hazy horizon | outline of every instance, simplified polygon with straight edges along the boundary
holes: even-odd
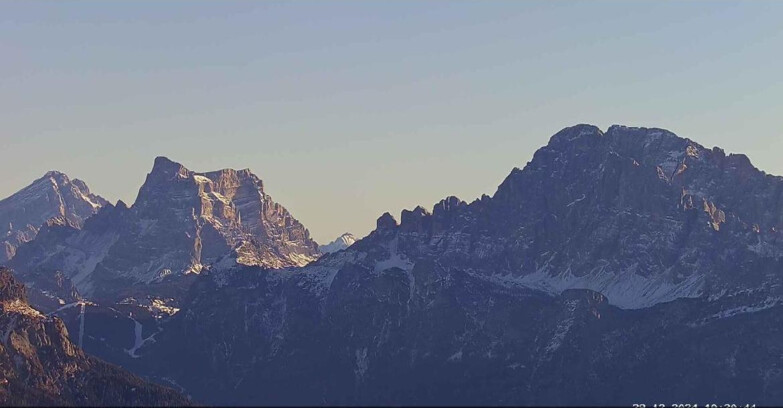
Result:
[[[379,215],[421,205],[428,208],[450,194],[469,202],[496,189],[513,167],[523,167],[555,131],[580,123],[592,123],[604,130],[613,124],[664,128],[708,147],[719,146],[730,152],[747,154],[755,166],[770,174],[783,175],[781,124],[778,109],[783,61],[775,56],[783,47],[782,2],[614,2],[526,2],[522,3],[414,2],[369,3],[267,2],[109,3],[5,2],[0,17],[0,49],[6,60],[0,67],[0,116],[2,135],[0,198],[7,197],[53,169],[85,181],[97,195],[132,203],[156,156],[165,156],[197,172],[248,167],[264,181],[267,192],[302,222],[321,245],[348,231],[360,237],[372,229]]]

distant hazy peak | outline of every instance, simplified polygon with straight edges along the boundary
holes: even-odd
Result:
[[[350,233],[344,233],[333,241],[327,244],[323,245],[319,247],[320,252],[325,254],[329,253],[333,253],[347,248],[354,244],[358,240]]]
[[[0,262],[4,262],[15,255],[17,247],[22,243],[32,240],[37,234],[40,227],[51,220],[56,219],[79,228],[83,225],[84,221],[108,203],[103,197],[93,194],[83,181],[76,179],[71,179],[64,173],[57,171],[49,171],[40,178],[11,196],[0,201]]]

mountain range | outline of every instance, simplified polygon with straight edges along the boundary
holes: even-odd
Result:
[[[145,342],[153,341],[166,319],[178,311],[180,303],[191,285],[204,268],[222,258],[228,258],[240,264],[276,268],[303,265],[319,257],[318,245],[310,238],[309,233],[287,210],[265,193],[262,181],[250,171],[228,169],[204,173],[194,172],[164,157],[157,157],[131,208],[121,201],[114,206],[102,199],[93,216],[85,220],[69,213],[66,217],[45,207],[36,217],[43,224],[36,228],[36,238],[20,246],[8,264],[29,288],[30,298],[36,308],[43,312],[58,316],[78,339],[77,345],[93,355],[126,365],[136,357],[135,351]],[[10,208],[23,197],[31,197],[27,191],[45,191],[41,179],[7,200]],[[80,181],[81,191],[90,191]]]
[[[240,264],[275,268],[305,265],[319,256],[317,244],[310,238],[308,231],[281,206],[265,193],[262,181],[248,170],[237,171],[229,169],[199,174],[163,157],[158,157],[131,208],[121,201],[114,205],[105,205],[80,228],[67,223],[51,222],[42,227],[35,240],[19,248],[9,264],[29,286],[40,286],[52,276],[50,272],[60,271],[71,281],[81,295],[102,302],[116,303],[127,299],[152,297],[175,305],[193,279],[204,267],[229,254]]]
[[[454,196],[439,201],[430,211],[422,207],[402,211],[398,221],[388,212],[378,218],[375,230],[357,242],[348,233],[320,249],[303,226],[263,191],[263,182],[247,170],[195,173],[165,158],[157,158],[133,206],[105,204],[82,224],[45,216],[36,237],[18,245],[9,263],[37,297],[36,307],[62,317],[85,350],[150,379],[175,385],[202,403],[227,405],[560,405],[627,405],[644,401],[745,402],[774,405],[783,403],[783,338],[780,331],[783,260],[783,179],[757,170],[746,156],[711,149],[662,129],[613,126],[604,132],[593,125],[574,125],[555,134],[523,168],[514,168],[494,193],[468,203]]]
[[[606,133],[593,126],[580,125],[557,132],[523,169],[514,169],[493,194],[468,203],[449,196],[428,211],[421,207],[402,211],[399,224],[388,212],[378,219],[376,230],[344,251],[325,256],[303,268],[272,270],[227,264],[216,265],[193,289],[186,313],[176,315],[154,345],[143,351],[153,374],[170,376],[203,400],[223,404],[267,403],[274,404],[622,405],[654,400],[746,401],[770,404],[782,403],[780,310],[783,243],[779,239],[783,218],[783,179],[756,170],[746,157],[704,147],[665,130],[612,126]]]

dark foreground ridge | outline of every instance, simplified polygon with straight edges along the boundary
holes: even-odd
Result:
[[[149,383],[117,367],[86,355],[70,341],[67,331],[61,319],[47,317],[29,306],[24,286],[16,281],[9,270],[0,267],[0,327],[2,331],[2,343],[0,347],[0,406],[36,405],[115,406],[190,405],[190,400],[171,389]]]

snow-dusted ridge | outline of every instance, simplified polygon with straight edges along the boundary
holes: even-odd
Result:
[[[566,290],[573,289],[586,289],[598,292],[605,296],[609,304],[625,309],[639,309],[649,307],[681,298],[697,298],[702,296],[704,280],[703,276],[693,276],[678,284],[669,283],[664,279],[649,279],[636,274],[632,269],[620,274],[609,273],[602,269],[594,273],[583,276],[574,276],[569,269],[558,275],[551,275],[543,270],[528,275],[514,276],[510,274],[502,275],[474,275],[495,283],[509,287],[523,287],[540,291],[553,295],[559,295]]]
[[[754,168],[743,155],[727,155],[719,148],[708,149],[663,129],[636,128],[614,125],[604,132],[594,126],[580,125],[558,132],[523,170],[514,169],[492,198],[487,196],[468,204],[451,196],[436,205],[431,213],[421,208],[403,212],[400,225],[388,214],[380,218],[375,232],[343,252],[368,255],[361,265],[377,272],[395,267],[409,272],[419,260],[435,260],[449,269],[457,269],[510,288],[518,287],[558,295],[569,289],[588,289],[603,294],[611,304],[624,309],[641,309],[683,298],[713,297],[717,293],[731,294],[747,289],[753,280],[737,280],[736,276],[763,272],[746,270],[755,261],[765,266],[768,279],[780,279],[778,264],[783,257],[780,235],[782,221],[775,192],[783,188],[783,177],[770,177]],[[758,203],[750,203],[747,197],[753,197]]]

